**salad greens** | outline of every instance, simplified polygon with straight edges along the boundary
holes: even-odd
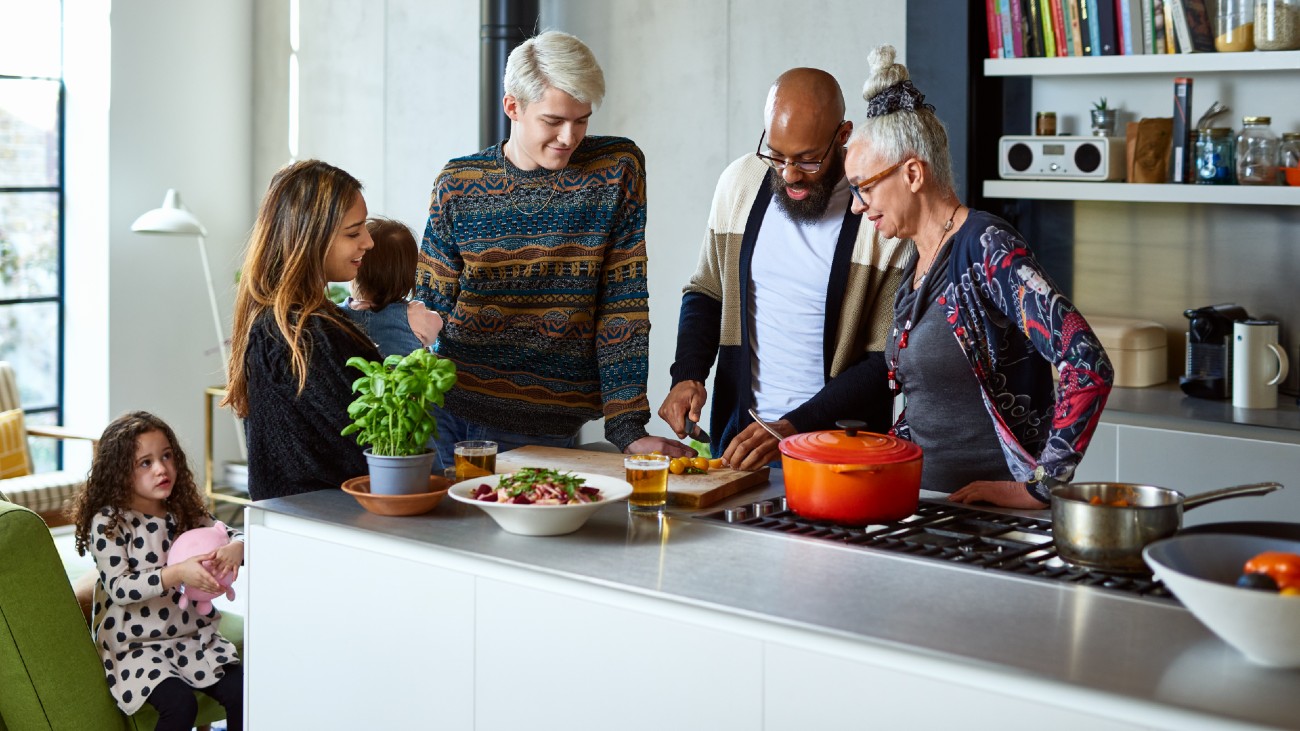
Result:
[[[577,501],[580,490],[585,480],[570,473],[563,473],[556,470],[544,468],[521,468],[513,474],[504,476],[498,481],[498,490],[505,489],[511,497],[516,497],[532,490],[539,484],[549,483],[564,491],[571,501]]]

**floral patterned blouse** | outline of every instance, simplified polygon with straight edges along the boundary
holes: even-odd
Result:
[[[981,386],[983,402],[992,420],[1012,477],[1019,481],[1027,481],[1041,464],[1047,477],[1068,482],[1085,452],[1112,387],[1113,368],[1104,349],[1081,314],[1047,276],[1019,233],[1002,218],[973,209],[952,238],[946,263],[946,278],[933,302],[944,308],[946,319]],[[893,432],[903,438],[911,438],[905,410],[894,425]],[[1030,491],[1042,502],[1049,502],[1047,485],[1035,484]],[[909,281],[916,264],[915,256],[906,268],[904,281]],[[1054,364],[1059,372],[1059,387],[1054,382],[1049,364]]]

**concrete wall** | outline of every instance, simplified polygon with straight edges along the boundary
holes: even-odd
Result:
[[[860,91],[867,49],[891,41],[904,53],[904,0],[829,0],[812,6],[767,0],[620,2],[601,0],[543,0],[542,27],[570,31],[587,41],[603,65],[608,90],[604,105],[593,117],[591,133],[630,136],[645,150],[648,168],[650,280],[652,329],[649,394],[653,411],[668,391],[681,289],[695,264],[716,177],[730,160],[753,150],[762,129],[762,104],[771,81],[786,68],[808,64],[833,72],[844,87],[852,118],[862,114]],[[319,157],[346,168],[365,182],[370,211],[398,218],[422,233],[432,180],[446,159],[478,150],[478,3],[344,0],[303,1],[299,60],[302,71],[300,157]],[[280,21],[262,16],[287,17],[288,0],[258,2],[255,115],[255,188],[260,190],[276,167],[288,159],[287,148],[278,148],[286,127],[276,121],[286,93],[273,82],[287,61]],[[587,442],[603,438],[599,423],[583,431]],[[667,435],[670,430],[653,418],[651,432]]]

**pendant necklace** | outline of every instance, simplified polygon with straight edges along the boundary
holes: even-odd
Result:
[[[888,383],[891,393],[896,395],[902,392],[901,385],[898,379],[898,365],[901,352],[908,347],[909,333],[921,316],[921,307],[926,298],[927,282],[928,274],[942,252],[943,246],[954,226],[954,217],[961,207],[960,202],[953,210],[943,227],[943,231],[934,255],[926,268],[915,288],[914,299],[907,319],[901,329],[895,324],[893,335],[897,338],[896,351],[887,371]]]
[[[567,166],[559,171],[559,174],[550,180],[551,191],[544,202],[537,208],[531,211],[523,209],[515,200],[515,193],[516,187],[514,175],[510,173],[509,167],[510,163],[503,149],[501,155],[506,161],[505,171],[509,186],[505,194],[512,207],[522,215],[533,216],[545,210],[550,204],[561,186],[556,183],[562,183],[567,172]],[[522,187],[524,191],[541,189],[540,185]]]

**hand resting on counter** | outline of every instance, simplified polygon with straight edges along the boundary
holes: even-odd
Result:
[[[966,503],[985,502],[1001,507],[1025,509],[1043,509],[1049,506],[1039,501],[1029,493],[1024,482],[1004,481],[975,481],[953,492],[949,497],[951,502]]]

